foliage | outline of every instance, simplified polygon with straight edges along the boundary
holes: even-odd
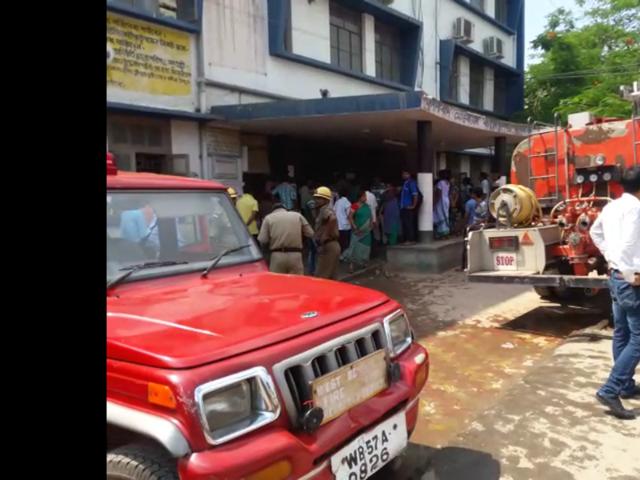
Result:
[[[578,18],[569,10],[560,8],[548,15],[546,29],[530,43],[540,61],[529,66],[525,82],[525,106],[527,115],[539,120],[551,123],[556,112],[564,119],[570,113],[589,111],[599,116],[630,117],[632,104],[619,96],[619,87],[640,79],[640,0],[576,0],[576,4],[583,9],[583,18]]]

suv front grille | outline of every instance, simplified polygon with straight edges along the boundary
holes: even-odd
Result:
[[[274,372],[276,379],[284,398],[288,413],[293,424],[297,426],[299,415],[308,409],[312,399],[311,384],[314,380],[336,370],[378,350],[386,349],[386,341],[381,324],[375,324],[314,348],[308,351],[290,358],[274,366]]]

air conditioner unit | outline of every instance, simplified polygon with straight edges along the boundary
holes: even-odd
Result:
[[[499,38],[493,36],[485,39],[484,43],[484,47],[485,55],[493,58],[500,59],[504,58],[503,49],[503,41]]]
[[[454,34],[454,38],[462,41],[462,43],[471,43],[474,41],[475,25],[470,21],[462,17],[458,17],[455,23]]]

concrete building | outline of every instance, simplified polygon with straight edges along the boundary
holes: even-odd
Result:
[[[421,90],[435,98],[479,112],[505,117],[523,108],[523,67],[524,63],[523,0],[397,0],[384,2],[372,0],[205,0],[203,40],[206,60],[205,75],[209,83],[208,100],[211,105],[249,103],[277,98],[318,98],[321,89],[328,90],[331,97]]]
[[[477,177],[481,170],[508,173],[507,148],[527,135],[526,127],[505,120],[523,107],[524,26],[524,0],[108,0],[108,47],[115,53],[108,69],[108,134],[109,148],[117,154],[122,168],[141,169],[151,168],[218,179],[240,188],[244,182],[289,175],[301,182],[310,177],[320,180],[348,172],[359,178],[376,175],[396,179],[404,166],[420,173],[419,180],[425,199],[419,227],[428,239],[431,228],[431,197],[433,173],[442,167]],[[115,15],[129,19],[128,32],[112,28]],[[466,149],[490,147],[495,155],[472,155]],[[142,130],[146,128],[146,143],[142,143]],[[151,141],[161,136],[161,146]]]
[[[197,81],[200,22],[201,14],[195,2],[172,1],[107,1],[107,141],[109,150],[115,154],[119,169],[137,170],[184,175],[201,174],[200,159],[200,127],[211,116],[200,114]]]

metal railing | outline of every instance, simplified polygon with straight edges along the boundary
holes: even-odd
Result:
[[[557,112],[554,116],[554,125],[546,124],[541,122],[533,121],[531,117],[528,119],[529,133],[528,139],[529,143],[528,156],[528,182],[529,186],[535,193],[535,184],[537,180],[548,179],[553,178],[555,185],[555,195],[553,196],[538,198],[539,201],[559,201],[559,182],[558,178],[559,166],[559,141],[560,117]],[[548,130],[542,131],[534,131],[535,126],[542,126],[552,128],[554,135],[554,150],[535,154],[533,152],[533,142],[536,135],[542,136],[543,134],[548,133]],[[545,171],[548,172],[548,157],[554,157],[554,174],[533,175],[533,164],[532,159],[537,158],[545,158]],[[568,182],[568,178],[564,181]]]

